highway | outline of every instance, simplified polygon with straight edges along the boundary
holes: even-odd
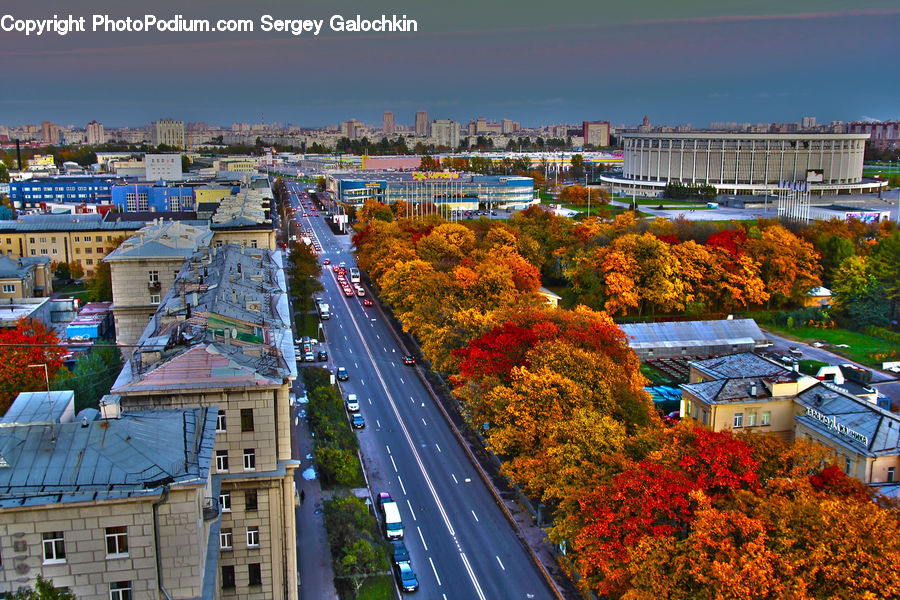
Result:
[[[350,380],[341,383],[342,393],[357,393],[367,428],[357,431],[372,492],[388,491],[400,508],[404,526],[404,537],[420,587],[415,596],[425,599],[452,600],[506,600],[555,597],[527,550],[519,542],[503,513],[414,371],[417,367],[403,365],[402,352],[377,306],[364,307],[362,297],[344,297],[331,269],[326,267],[321,278],[326,291],[320,294],[331,307],[332,319],[323,321],[331,368],[346,367]],[[320,215],[303,218],[298,215],[304,229],[311,227],[322,250],[321,258],[355,267],[350,247],[350,236],[334,236]],[[291,192],[302,192],[302,184],[287,183]]]

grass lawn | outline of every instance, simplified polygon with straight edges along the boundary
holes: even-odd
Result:
[[[876,357],[880,354],[896,351],[896,345],[882,339],[855,332],[842,329],[822,329],[810,327],[797,327],[790,329],[772,324],[764,324],[761,328],[771,330],[778,334],[788,338],[806,342],[821,340],[833,345],[842,344],[847,344],[850,348],[837,348],[829,347],[828,350],[862,364],[880,369],[884,359]]]
[[[396,598],[396,592],[391,575],[388,574],[370,577],[365,580],[359,592],[358,598],[361,600],[392,600]],[[353,600],[355,597],[353,593],[352,584],[345,582],[339,582],[339,594],[343,600]]]
[[[312,312],[307,314],[305,323],[305,327],[301,328],[302,322],[299,315],[295,315],[295,330],[298,338],[305,336],[316,339],[318,339],[319,333],[318,325],[319,325],[318,313]]]

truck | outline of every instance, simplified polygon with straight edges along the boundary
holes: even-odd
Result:
[[[320,319],[325,320],[330,319],[331,314],[330,313],[330,309],[329,304],[325,303],[317,303],[317,309],[319,313]]]

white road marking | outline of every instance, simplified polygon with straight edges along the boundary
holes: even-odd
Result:
[[[404,384],[404,381],[402,377],[400,378],[401,384]]]
[[[407,503],[409,507],[410,512],[412,515],[414,521],[417,521],[417,519],[414,511],[409,500],[410,499],[407,499]]]
[[[423,423],[423,425],[427,427],[427,424],[424,418],[421,418],[421,419]]]
[[[451,477],[453,478],[454,482],[454,483],[458,484],[458,480],[456,479],[455,475],[451,473]]]
[[[380,421],[376,419],[376,424],[379,429],[381,427],[380,422]]]
[[[393,458],[393,456],[391,456],[389,457],[392,463],[395,473],[399,471],[398,470],[397,467]]]
[[[428,551],[428,547],[426,543],[425,542],[423,535],[420,528],[417,525],[417,529],[424,548],[427,552]]]
[[[496,556],[497,560],[501,567],[501,569],[505,571],[505,567],[499,557],[500,556]]]
[[[371,406],[372,404],[372,402],[371,398],[368,398],[368,401]]]
[[[462,558],[463,562],[472,582],[475,587],[477,594],[480,600],[485,600],[485,597],[477,580],[473,571],[465,554],[461,552],[460,557]]]
[[[443,585],[442,584],[440,579],[438,575],[434,564],[431,557],[429,557],[429,561],[431,565],[439,586]]]
[[[476,522],[480,522],[474,510],[471,510],[471,512],[476,521]]]
[[[389,445],[386,445],[386,447],[388,454],[391,454],[391,451]]]
[[[438,452],[442,452],[438,444],[435,444],[436,448],[437,448]]]
[[[398,475],[398,480],[399,482],[404,495],[408,494],[407,493],[403,484],[402,480]]]

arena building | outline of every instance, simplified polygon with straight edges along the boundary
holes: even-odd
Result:
[[[335,199],[342,203],[360,206],[368,199],[373,199],[381,203],[388,204],[404,201],[412,205],[430,204],[447,206],[455,210],[477,210],[481,204],[483,208],[520,208],[535,202],[534,181],[531,177],[511,176],[490,176],[453,172],[370,172],[332,173],[328,175],[327,187]]]
[[[885,187],[885,182],[862,179],[866,134],[698,132],[620,134],[624,145],[623,174],[601,176],[601,180],[615,192],[656,196],[672,181],[698,185],[712,185],[722,194],[771,194],[789,185],[804,184],[811,194],[855,194],[876,192]]]

